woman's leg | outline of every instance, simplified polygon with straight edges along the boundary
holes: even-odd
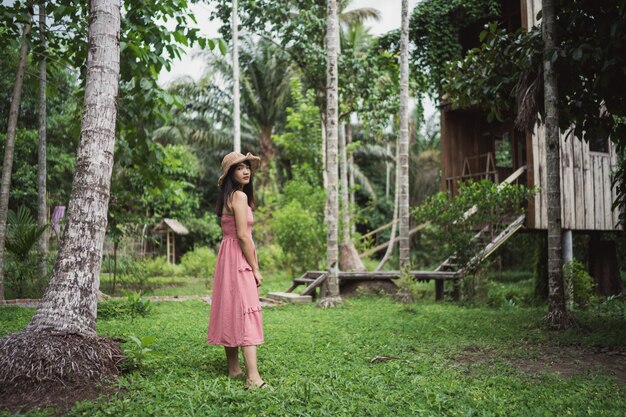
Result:
[[[261,378],[257,366],[257,346],[253,345],[254,346],[242,346],[243,355],[246,367],[246,376],[247,380],[246,385],[250,386],[254,385],[259,386],[265,382]]]
[[[228,370],[229,376],[234,377],[241,376],[243,372],[240,366],[238,355],[238,347],[229,347],[225,346],[226,358],[227,358]]]

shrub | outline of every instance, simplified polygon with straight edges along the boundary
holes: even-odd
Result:
[[[131,292],[125,291],[126,298],[125,300],[115,299],[111,299],[99,302],[97,312],[97,317],[101,319],[122,318],[130,317],[133,319],[138,316],[145,316],[151,311],[151,303],[149,299],[146,299],[141,296],[141,292]]]
[[[172,264],[168,262],[165,256],[160,256],[153,259],[145,259],[139,262],[140,266],[145,272],[148,277],[154,277],[158,276],[165,277],[169,277],[176,276],[179,272],[180,268],[176,265]]]
[[[139,368],[143,365],[146,358],[150,356],[157,356],[161,353],[148,348],[156,341],[156,336],[143,336],[141,339],[133,335],[128,335],[130,341],[125,341],[124,352],[126,356],[126,360],[122,362],[122,367],[127,370],[133,370]]]
[[[587,271],[585,264],[578,261],[573,261],[565,264],[564,267],[564,275],[565,287],[571,286],[573,292],[574,300],[573,300],[577,307],[582,308],[587,308],[591,302],[594,295],[594,281]]]
[[[293,200],[274,213],[273,230],[285,256],[286,265],[292,273],[296,270],[317,269],[325,254],[325,224],[318,219],[305,209],[298,200]]]
[[[277,244],[269,244],[257,247],[257,253],[259,261],[259,266],[262,272],[277,272],[283,269],[285,265],[284,253],[281,247]]]
[[[204,278],[207,284],[207,288],[210,288],[216,263],[216,255],[214,251],[207,247],[199,247],[187,253],[181,258],[181,270],[184,275],[199,278]]]

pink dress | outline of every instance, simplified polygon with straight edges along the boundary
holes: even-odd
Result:
[[[228,346],[228,347],[258,345],[264,342],[261,307],[258,290],[252,269],[245,257],[238,241],[234,216],[222,215],[221,222],[223,237],[217,259],[213,287],[207,343]],[[253,220],[252,209],[248,207],[247,217],[248,231],[251,238]],[[256,248],[254,253],[256,259]]]

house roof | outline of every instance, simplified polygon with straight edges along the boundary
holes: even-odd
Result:
[[[175,233],[181,235],[185,235],[189,234],[188,229],[175,219],[164,218],[160,223],[155,226],[154,232],[161,232],[167,229],[171,230]]]

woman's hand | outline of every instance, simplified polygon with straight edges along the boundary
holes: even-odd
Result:
[[[263,281],[263,277],[259,270],[253,270],[254,277],[257,285],[257,287],[259,287],[261,286]]]

